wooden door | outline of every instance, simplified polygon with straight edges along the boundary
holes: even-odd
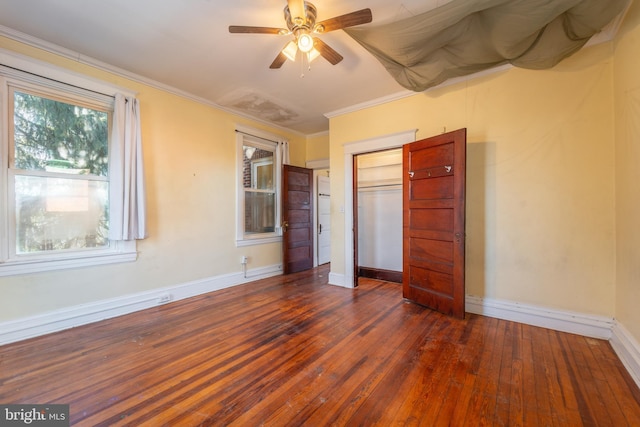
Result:
[[[403,148],[403,294],[404,298],[446,314],[463,318],[465,311],[465,193],[466,159],[466,128],[407,144]]]
[[[317,253],[318,265],[321,265],[330,262],[331,245],[330,234],[331,229],[330,214],[330,181],[328,176],[318,176],[318,203],[317,208],[318,212],[317,247]]]
[[[313,268],[313,211],[312,206],[313,170],[289,165],[283,165],[283,204],[282,217],[283,239],[283,273],[288,274]]]

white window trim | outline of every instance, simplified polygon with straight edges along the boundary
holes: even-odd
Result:
[[[236,246],[240,247],[276,243],[282,242],[281,213],[281,171],[282,165],[281,152],[276,141],[282,138],[256,129],[236,124],[236,202],[235,206],[236,210]],[[245,143],[245,141],[260,148],[274,151],[275,158],[275,162],[274,166],[276,173],[275,187],[276,199],[275,231],[271,233],[262,233],[251,235],[244,235],[244,205],[245,197],[242,179],[243,158],[244,154],[242,148]]]
[[[77,268],[135,261],[137,259],[136,240],[131,241],[110,241],[112,248],[101,250],[96,250],[78,251],[66,254],[49,254],[45,256],[21,260],[14,260],[0,264],[0,277],[36,273],[59,270]]]
[[[0,124],[2,130],[0,138],[0,148],[3,153],[8,153],[8,107],[7,82],[13,80],[29,85],[33,84],[53,90],[60,90],[72,97],[79,96],[86,99],[87,91],[97,92],[99,97],[110,96],[121,93],[127,96],[135,96],[136,92],[84,76],[62,68],[2,49],[0,49],[0,113],[2,118]],[[59,253],[24,255],[9,259],[9,248],[10,224],[6,215],[10,190],[8,186],[8,168],[2,164],[0,176],[0,209],[2,213],[0,217],[0,277],[76,268],[135,261],[137,257],[137,241],[111,241],[108,248],[93,250],[83,250],[66,253]]]

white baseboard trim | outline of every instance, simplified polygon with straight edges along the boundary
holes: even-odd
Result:
[[[625,367],[639,388],[640,386],[640,345],[622,324],[616,321],[612,330],[612,336],[610,341],[611,345]]]
[[[526,324],[596,338],[610,340],[614,323],[613,318],[559,310],[543,307],[523,304],[515,302],[467,295],[465,303],[467,312]]]
[[[346,288],[351,289],[353,289],[353,286],[348,283],[346,275],[330,272],[328,278],[328,284],[332,285]]]
[[[328,284],[336,286],[344,287],[345,280],[344,279],[344,275],[331,272],[330,271],[328,278]]]
[[[596,338],[608,340],[612,339],[612,330],[614,326],[614,319],[607,317],[560,310],[544,307],[524,304],[516,302],[466,295],[465,303],[467,312],[546,328]],[[345,275],[331,272],[329,276],[329,284],[348,288]]]
[[[230,287],[256,280],[282,274],[282,268],[280,264],[254,269],[247,271],[247,278],[242,272],[222,275],[194,281],[178,285],[101,301],[66,308],[39,315],[32,316],[0,323],[0,345],[11,343],[107,319],[142,310],[173,301],[179,300]]]
[[[235,273],[212,277],[165,288],[67,308],[35,316],[0,323],[0,345],[11,343],[139,311],[169,302],[176,301],[257,280],[282,274],[281,264],[249,270],[247,277],[242,273]],[[552,309],[509,301],[491,299],[466,295],[466,311],[471,313],[597,338],[609,340],[614,350],[636,383],[640,387],[640,345],[622,324],[610,318]],[[329,273],[329,284],[349,288],[345,284],[345,276],[341,274]]]

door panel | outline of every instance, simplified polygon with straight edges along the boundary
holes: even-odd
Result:
[[[309,239],[310,239],[310,230],[306,228],[290,228],[288,232],[291,233],[290,237],[292,240],[299,241],[305,241]]]
[[[310,214],[311,214],[308,210],[304,209],[291,209],[287,212],[289,213],[287,220],[291,223],[300,223],[298,224],[306,223],[310,221]],[[308,204],[310,202],[298,202],[302,205]],[[291,201],[289,204],[291,205]]]
[[[453,246],[452,242],[441,241],[430,239],[415,239],[411,249],[412,251],[410,255],[414,257],[433,260],[434,262],[449,263],[449,264],[453,262]]]
[[[424,174],[418,174],[418,176],[414,176],[417,183],[419,179],[420,185],[417,185],[412,188],[412,198],[415,200],[432,200],[451,199],[454,194],[454,181],[452,176],[444,177],[435,177],[427,176]]]
[[[412,157],[414,167],[416,171],[427,171],[431,168],[439,169],[440,167],[449,163],[453,157],[453,145],[442,145],[440,146],[436,146],[427,151],[416,151]]]
[[[313,173],[311,169],[302,168],[284,164],[283,169],[283,268],[284,275],[313,268],[313,211],[312,207]]]
[[[405,145],[403,151],[403,297],[414,302],[457,317],[464,317],[465,288],[464,283],[465,241],[464,237],[465,225],[466,136],[466,128]]]
[[[444,231],[450,231],[453,226],[453,209],[435,208],[431,208],[429,209],[425,209],[420,216],[416,215],[411,217],[411,226],[413,230]]]

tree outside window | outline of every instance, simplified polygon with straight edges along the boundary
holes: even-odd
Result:
[[[110,111],[12,87],[10,100],[12,104],[13,124],[10,140],[13,155],[9,173],[13,186],[13,203],[15,219],[14,251],[17,255],[51,251],[76,250],[107,247],[110,243],[107,237],[108,223],[108,144]]]

